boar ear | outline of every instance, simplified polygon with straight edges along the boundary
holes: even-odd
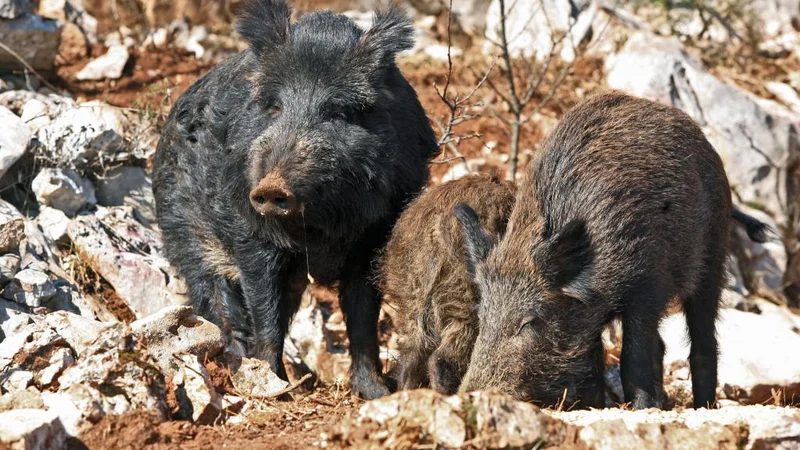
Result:
[[[487,257],[493,245],[493,240],[482,226],[478,216],[472,208],[463,203],[459,203],[454,207],[453,212],[460,224],[467,254],[467,262],[469,271],[473,278],[475,276],[477,265],[484,261]]]
[[[552,288],[560,289],[573,296],[582,297],[586,290],[581,276],[587,273],[592,263],[593,254],[590,239],[584,220],[572,220],[555,234],[548,238],[534,250],[534,260],[539,271]]]
[[[243,8],[238,17],[237,31],[248,43],[253,51],[261,58],[277,46],[285,43],[289,36],[291,11],[285,0],[250,0]]]
[[[399,52],[412,48],[414,44],[414,32],[413,23],[406,13],[398,4],[391,2],[386,6],[381,8],[376,11],[373,24],[370,29],[365,32],[361,39],[361,49],[372,57],[382,66],[393,63],[395,57]]]

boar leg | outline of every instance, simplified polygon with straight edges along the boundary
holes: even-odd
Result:
[[[708,407],[715,407],[716,400],[718,344],[715,329],[719,299],[721,294],[724,269],[721,264],[719,268],[707,269],[711,274],[701,277],[697,290],[684,303],[684,307],[691,345],[689,360],[692,380],[693,402],[695,408]]]
[[[288,268],[289,258],[281,251],[275,248],[267,248],[253,245],[236,253],[237,264],[240,270],[241,284],[246,303],[251,315],[255,334],[254,347],[249,353],[260,359],[266,360],[277,375],[286,381],[287,377],[282,358],[284,337],[288,329],[290,314],[286,309],[293,301],[288,281]]]
[[[430,382],[428,376],[426,364],[432,352],[421,345],[415,344],[405,345],[399,359],[399,389],[404,390],[415,389],[428,387]]]
[[[605,365],[605,361],[604,348],[601,336],[598,336],[591,350],[587,353],[587,357],[592,368],[588,377],[579,385],[577,394],[580,400],[578,407],[582,408],[603,408],[605,405],[605,381],[604,377]]]
[[[381,302],[381,296],[369,278],[369,264],[362,263],[352,268],[347,277],[341,281],[339,289],[340,301],[345,317],[350,344],[350,351],[352,360],[351,369],[351,384],[354,392],[366,399],[373,399],[386,395],[390,392],[381,379],[381,364],[379,358],[378,331],[377,327]]]
[[[663,401],[660,394],[663,390],[663,373],[658,373],[658,368],[653,362],[654,354],[659,354],[659,343],[658,324],[667,302],[668,296],[660,283],[642,279],[625,297],[625,309],[623,313],[623,338],[621,372],[625,402],[629,402],[634,409],[663,408]]]
[[[477,337],[477,327],[454,319],[445,328],[442,333],[442,342],[433,354],[429,361],[429,372],[432,387],[439,392],[449,395],[455,394],[468,367],[472,348]]]

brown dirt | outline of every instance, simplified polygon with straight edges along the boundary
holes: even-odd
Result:
[[[353,417],[361,401],[350,398],[349,393],[319,390],[310,395],[287,402],[273,401],[258,405],[258,410],[248,414],[246,423],[214,427],[208,426],[198,426],[186,421],[162,421],[156,414],[143,411],[138,411],[121,416],[107,416],[86,432],[69,442],[68,450],[143,449],[157,450],[226,448],[247,450],[254,449],[283,449],[290,450],[311,448],[322,440],[321,433],[335,428],[344,418]]]

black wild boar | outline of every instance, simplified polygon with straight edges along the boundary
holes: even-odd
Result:
[[[387,394],[378,358],[377,321],[381,296],[372,282],[371,262],[387,239],[393,224],[407,202],[424,186],[428,177],[427,163],[438,152],[433,132],[414,91],[395,65],[395,54],[412,46],[413,25],[396,5],[377,12],[373,26],[364,32],[346,17],[325,11],[306,15],[295,23],[290,23],[290,10],[283,0],[255,0],[244,7],[237,29],[250,45],[248,50],[216,67],[187,90],[172,108],[155,157],[154,184],[159,223],[164,234],[167,256],[188,283],[191,300],[200,314],[223,327],[234,350],[267,360],[282,378],[286,376],[281,358],[286,331],[310,276],[322,285],[338,287],[348,330],[352,358],[351,381],[355,391],[367,399]]]
[[[480,217],[481,223],[493,237],[503,232],[514,201],[515,187],[513,183],[486,176],[468,176],[460,179],[429,189],[407,207],[396,224],[380,262],[379,283],[388,303],[395,311],[396,326],[400,339],[400,360],[397,374],[400,388],[405,389],[432,387],[442,393],[451,394],[456,392],[467,367],[477,331],[477,293],[468,272],[463,240],[459,225],[452,213],[453,206],[461,202],[468,204]]]
[[[724,263],[732,218],[746,225],[751,239],[764,240],[766,226],[732,208],[730,188],[720,159],[694,121],[677,109],[612,91],[585,101],[566,114],[529,167],[520,187],[504,238],[495,245],[485,237],[475,213],[463,204],[453,210],[461,222],[480,295],[479,320],[480,331],[461,390],[496,387],[519,398],[554,404],[572,379],[591,378],[593,357],[585,357],[598,347],[603,327],[617,316],[623,324],[622,376],[625,399],[636,408],[663,407],[663,345],[657,326],[671,298],[682,302],[691,340],[690,363],[695,407],[714,406],[717,375],[717,345],[715,325],[724,275]]]

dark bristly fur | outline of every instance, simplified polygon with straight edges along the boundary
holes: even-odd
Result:
[[[529,167],[519,190],[504,238],[484,257],[484,252],[472,252],[480,298],[479,317],[480,331],[461,389],[468,390],[495,387],[524,399],[532,399],[547,404],[555,403],[572,380],[595,380],[601,331],[613,318],[620,317],[623,325],[622,376],[625,398],[634,408],[663,407],[663,345],[657,326],[671,298],[682,300],[691,340],[690,362],[695,407],[714,405],[717,376],[717,346],[715,324],[724,275],[724,264],[732,219],[745,223],[752,238],[759,239],[764,229],[756,220],[732,209],[729,185],[719,157],[694,121],[677,109],[612,91],[589,99],[566,114]],[[472,218],[459,212],[470,249],[486,245]]]
[[[165,237],[167,255],[189,284],[191,300],[201,315],[223,326],[232,349],[268,360],[279,375],[286,377],[281,358],[284,336],[310,275],[320,284],[338,287],[350,339],[353,390],[370,399],[388,392],[380,376],[377,337],[377,322],[381,296],[372,282],[371,263],[406,203],[421,190],[428,177],[427,164],[437,151],[434,135],[415,93],[393,62],[396,53],[411,46],[413,29],[407,16],[395,5],[377,12],[373,28],[364,32],[346,17],[325,11],[305,15],[296,23],[289,22],[289,8],[283,0],[255,0],[245,7],[237,28],[251,48],[214,68],[182,95],[171,111],[155,158],[154,183],[159,221]],[[285,199],[275,198],[275,206],[256,212],[259,201],[267,201],[254,193],[269,181],[291,196],[291,211]]]
[[[466,203],[480,215],[480,222],[493,237],[503,232],[514,201],[515,185],[487,176],[468,176],[461,179],[428,189],[405,210],[396,224],[389,242],[382,256],[379,272],[380,284],[389,304],[396,312],[395,318],[400,342],[399,386],[403,389],[430,387],[447,394],[455,393],[466,370],[477,330],[477,293],[467,270],[467,259],[463,249],[464,243],[458,223],[450,212],[457,203]]]

